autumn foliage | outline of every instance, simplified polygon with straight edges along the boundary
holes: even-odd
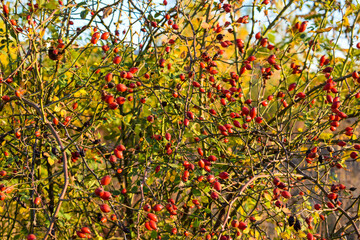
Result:
[[[353,174],[360,170],[352,167],[358,161],[360,148],[359,131],[360,76],[358,71],[360,51],[359,28],[360,7],[355,1],[233,0],[172,0],[56,1],[52,0],[26,1],[1,2],[0,43],[0,239],[75,239],[79,238],[104,239],[328,239],[356,239],[360,237],[358,209],[360,198],[355,183],[346,183],[337,176],[341,173]]]

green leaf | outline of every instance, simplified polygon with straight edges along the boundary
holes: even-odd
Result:
[[[151,239],[156,239],[157,237],[157,232],[156,231],[152,231],[151,234]]]
[[[210,190],[210,187],[207,187],[202,190],[206,193],[210,192],[211,188]]]
[[[194,220],[193,226],[194,228],[198,228],[200,226],[200,222],[197,217],[196,219],[195,217],[195,222]]]
[[[77,7],[78,7],[86,5],[86,2],[82,2],[78,4],[77,3]]]
[[[135,193],[139,192],[138,191],[138,187],[136,186],[134,186],[131,190],[130,192]]]
[[[80,13],[81,19],[85,19],[89,11],[87,10],[88,9],[84,10]]]
[[[203,210],[206,212],[204,213],[210,214],[211,212],[211,210],[207,208]]]
[[[45,4],[45,0],[40,0],[39,2],[39,6],[41,6]]]
[[[204,204],[209,202],[209,198],[206,196],[201,196],[200,198],[202,203],[204,203]]]
[[[122,193],[118,190],[114,190],[112,193],[112,195],[117,196],[121,194]]]
[[[68,220],[70,220],[72,218],[70,214],[66,214],[61,211],[60,211],[58,215],[60,216],[58,217],[64,218]]]
[[[179,164],[177,164],[169,163],[169,166],[176,169],[179,168]]]
[[[192,189],[192,194],[193,192],[194,196],[201,196],[202,194],[200,193],[202,192],[197,189]]]

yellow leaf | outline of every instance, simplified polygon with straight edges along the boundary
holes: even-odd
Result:
[[[260,221],[262,219],[261,216],[255,216],[256,221]]]
[[[283,232],[279,235],[284,239],[290,239],[290,235],[286,232]]]
[[[78,91],[74,94],[74,97],[79,97],[84,94],[85,96],[87,93],[88,92],[84,89],[82,89]]]
[[[56,159],[54,159],[54,158],[50,156],[50,157],[47,158],[48,162],[51,166],[54,165]]]
[[[354,12],[353,8],[352,10],[352,7],[349,6],[346,10],[344,17],[345,16],[349,16],[350,14]]]
[[[307,236],[307,234],[306,234],[302,231],[301,230],[298,234],[298,235],[302,240],[302,238],[306,238]]]
[[[27,208],[20,208],[19,213],[21,215],[25,218],[25,216],[29,215],[29,209]]]
[[[168,181],[169,180],[171,176],[171,172],[169,170],[166,174],[165,179],[164,177],[164,181]]]
[[[173,169],[170,179],[171,182],[174,182],[175,178],[175,177],[177,174],[178,173],[174,170]]]
[[[334,28],[331,27],[327,27],[329,28],[321,28],[315,31],[317,33],[319,33],[328,32]]]
[[[265,198],[270,202],[272,201],[272,198],[270,194],[264,193]]]
[[[354,134],[350,137],[352,137],[352,140],[357,140],[357,138],[358,140],[357,135]]]
[[[60,114],[63,118],[66,114],[66,111],[67,110],[63,109],[60,111]]]
[[[243,207],[239,208],[239,211],[240,215],[246,215],[246,213],[245,213],[243,208],[241,208]]]
[[[42,38],[43,37],[45,33],[45,29],[44,29],[40,31],[40,38]]]
[[[172,175],[170,178],[170,182],[174,182],[175,178],[175,175]]]
[[[244,230],[243,231],[244,234],[248,234],[250,230],[249,226],[248,228],[247,228]]]
[[[320,135],[320,139],[321,138],[325,140],[329,140],[332,139],[333,135],[332,133],[321,133]]]
[[[154,178],[150,178],[145,182],[149,185],[150,185],[154,182]]]
[[[245,28],[240,28],[238,32],[239,39],[240,38],[245,38],[245,36],[247,36],[249,34],[247,29]]]
[[[59,112],[61,109],[61,107],[57,105],[55,105],[54,110],[54,112]]]
[[[201,27],[207,29],[208,29],[210,25],[208,23],[204,22],[202,22]]]

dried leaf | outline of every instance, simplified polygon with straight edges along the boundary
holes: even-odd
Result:
[[[183,51],[180,56],[181,58],[185,58],[186,54],[186,53],[187,52]]]
[[[112,12],[112,8],[110,7],[108,7],[103,10],[103,15],[102,19],[104,19],[108,17],[109,17]]]

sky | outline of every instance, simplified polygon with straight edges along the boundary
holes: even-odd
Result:
[[[121,37],[123,30],[127,31],[129,24],[128,15],[129,17],[129,12],[127,8],[128,4],[128,0],[124,0],[124,6],[125,11],[122,12],[121,21],[123,22],[119,26]],[[77,27],[83,26],[87,24],[89,20],[81,20],[80,14],[85,8],[80,8],[76,11],[74,11],[72,15],[74,19],[72,19],[75,23],[71,28],[75,31]],[[264,26],[264,23],[268,23],[270,18],[271,21],[275,16],[269,15],[269,19],[264,15],[264,11],[260,12],[256,11],[256,18],[260,23],[255,25],[255,32],[260,31],[260,26]],[[153,0],[153,4],[152,8],[165,11],[171,8],[176,4],[176,0],[167,0],[168,2],[167,7],[162,4],[163,0]],[[349,48],[349,40],[344,36],[339,40],[338,45],[342,48]],[[90,30],[82,34],[82,40],[77,41],[79,44],[86,43],[86,39],[90,38]],[[75,0],[78,4],[85,3],[90,5],[94,2],[95,6],[98,2],[94,0]],[[101,7],[114,3],[115,0],[103,0],[99,2]],[[338,21],[342,21],[342,16],[345,12],[345,8],[342,14],[339,10],[333,17]],[[243,15],[249,14],[251,18],[251,7],[245,7],[241,10]],[[305,14],[309,12],[309,8],[305,7],[302,9],[296,9],[297,14]],[[140,21],[135,24],[133,28],[136,32],[140,33],[141,25]],[[140,35],[135,35],[133,42],[137,43],[143,40]],[[243,6],[251,6],[253,1],[254,0],[246,0],[243,2]],[[284,4],[280,4],[285,0],[279,0],[275,6],[280,10],[283,5]],[[132,16],[131,20],[136,21],[139,15],[133,14],[137,11],[131,11]],[[327,35],[329,39],[336,37],[336,35],[334,35],[334,31],[330,31]],[[119,11],[113,11],[114,19],[119,19]],[[305,1],[305,5],[311,7],[314,1]],[[110,29],[113,33],[116,28],[114,24],[110,24]],[[112,18],[111,16],[104,20],[105,23],[110,23]],[[140,5],[140,1],[133,0],[134,4],[138,4],[138,7],[143,8]],[[310,19],[308,29],[312,30],[312,23]],[[345,0],[336,1],[342,5],[344,5]],[[281,34],[279,34],[276,40],[281,42]],[[282,26],[282,31],[285,31],[286,26],[284,23]],[[250,31],[251,24],[247,24],[248,31]],[[85,19],[88,19],[91,17],[90,12]],[[349,20],[352,25],[353,20],[350,16]],[[45,35],[45,39],[52,37],[48,35]],[[106,29],[100,27],[100,30],[106,31]],[[358,0],[353,0],[353,3],[356,4]],[[295,9],[289,9],[288,13]],[[128,42],[130,39],[128,36],[127,38]]]

